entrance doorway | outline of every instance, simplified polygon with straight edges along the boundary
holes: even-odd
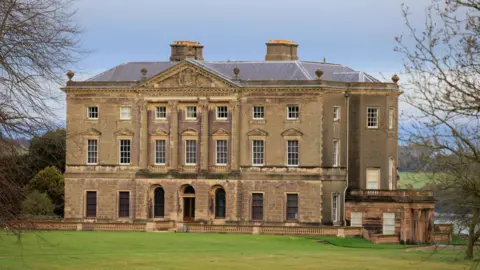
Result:
[[[189,197],[185,197],[184,200],[184,221],[193,221],[195,218],[195,198]]]
[[[186,185],[188,186],[184,187],[183,194],[183,220],[186,221],[194,221],[195,219],[195,192],[194,188],[190,185]]]

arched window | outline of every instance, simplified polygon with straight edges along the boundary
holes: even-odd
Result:
[[[190,185],[186,187],[184,191],[184,194],[195,194],[195,192],[194,188]]]
[[[165,209],[165,202],[164,189],[161,187],[159,187],[155,189],[154,194],[154,217],[164,217]]]
[[[215,218],[225,218],[226,214],[226,194],[224,189],[222,188],[218,188],[215,192]]]

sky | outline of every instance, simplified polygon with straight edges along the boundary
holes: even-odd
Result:
[[[73,69],[77,80],[85,79],[122,63],[134,61],[168,61],[170,54],[170,44],[175,40],[189,40],[201,42],[204,47],[204,60],[220,61],[225,60],[263,60],[266,52],[265,42],[272,39],[284,39],[293,40],[299,44],[298,53],[300,60],[321,61],[326,58],[327,62],[343,64],[354,69],[370,73],[380,79],[382,74],[389,79],[393,73],[402,74],[402,55],[394,51],[395,43],[394,37],[399,36],[407,32],[401,9],[402,3],[410,7],[412,23],[421,28],[425,18],[425,9],[432,0],[296,0],[292,1],[276,0],[180,0],[173,1],[155,0],[77,0],[74,8],[78,9],[75,20],[84,30],[81,37],[83,48],[92,52]],[[65,118],[64,111],[60,108],[57,113],[61,119]]]

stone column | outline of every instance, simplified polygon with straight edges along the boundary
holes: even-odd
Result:
[[[240,121],[241,121],[240,103],[238,99],[230,102],[231,111],[232,115],[232,120],[231,143],[231,171],[239,171],[240,165],[240,135],[241,125]]]
[[[209,129],[208,120],[209,122],[209,114],[208,101],[202,101],[198,103],[201,110],[201,123],[200,146],[201,157],[200,164],[200,170],[206,172],[209,168],[208,159],[209,137],[208,131]]]
[[[139,134],[140,143],[139,152],[139,163],[140,169],[145,170],[148,168],[148,122],[149,124],[148,117],[148,105],[146,101],[140,101],[138,104],[140,113]]]
[[[178,151],[179,147],[178,138],[178,112],[177,110],[178,106],[178,102],[176,101],[169,101],[170,111],[170,169],[174,171],[178,170]]]

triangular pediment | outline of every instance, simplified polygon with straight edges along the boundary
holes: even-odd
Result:
[[[168,136],[169,133],[164,130],[160,128],[157,128],[156,130],[150,133],[150,135],[155,136]]]
[[[134,132],[128,129],[122,128],[124,129],[120,129],[115,132],[114,133],[115,136],[133,136],[134,134]]]
[[[224,78],[220,74],[216,74],[206,69],[192,61],[186,60],[150,78],[141,84],[141,87],[154,88],[180,88],[178,89],[187,88],[229,88],[236,87],[235,83],[228,78]]]
[[[223,136],[231,134],[228,131],[222,128],[220,128],[216,130],[210,135],[215,136],[219,136],[223,135]]]
[[[252,130],[247,133],[248,136],[266,136],[269,134],[265,131],[257,128]]]
[[[303,134],[303,133],[295,129],[291,128],[287,130],[286,130],[280,134],[283,136],[302,136]]]
[[[88,129],[84,132],[82,134],[86,136],[100,136],[102,133],[96,129],[94,128],[90,128]]]
[[[181,132],[182,136],[196,136],[198,135],[198,131],[194,129],[190,128],[185,129],[182,133]]]

